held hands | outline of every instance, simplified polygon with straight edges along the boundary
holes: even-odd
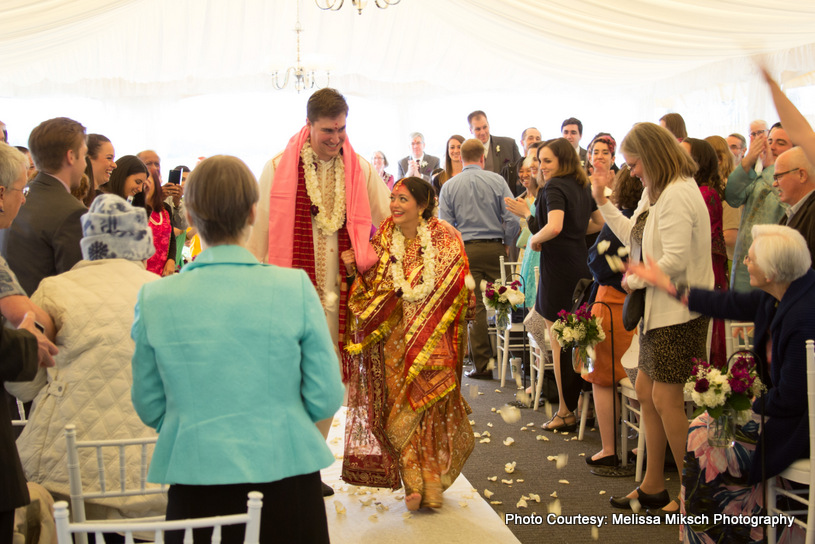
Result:
[[[353,249],[349,249],[344,251],[340,254],[340,258],[345,266],[346,272],[346,276],[354,276],[356,268],[355,257]]]
[[[418,160],[412,158],[407,161],[409,166],[407,176],[422,177],[420,170],[420,165]]]
[[[36,337],[38,344],[38,358],[39,366],[44,367],[51,367],[55,366],[55,362],[53,358],[58,352],[57,347],[49,340],[45,336],[35,325],[35,314],[32,312],[27,312],[19,326],[18,329],[24,329],[30,332]]]

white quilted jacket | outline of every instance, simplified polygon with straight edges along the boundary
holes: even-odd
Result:
[[[35,399],[32,414],[17,444],[27,478],[42,485],[51,492],[69,496],[64,425],[72,423],[77,426],[77,440],[91,440],[154,436],[155,432],[143,424],[135,412],[130,397],[132,381],[131,362],[134,346],[130,334],[138,292],[143,284],[160,278],[147,270],[142,263],[118,259],[80,261],[68,272],[43,280],[31,299],[52,317],[57,331],[56,344],[60,350],[54,367],[40,372],[34,382],[7,384],[7,390],[24,400]],[[86,505],[88,518],[138,517],[164,514],[166,503],[165,495],[154,495],[147,499],[137,497],[106,499]],[[98,478],[93,450],[80,450],[83,486],[87,490],[98,490]],[[140,467],[139,448],[127,448],[129,485],[138,484]],[[107,461],[106,484],[118,488],[118,456],[111,456]]]

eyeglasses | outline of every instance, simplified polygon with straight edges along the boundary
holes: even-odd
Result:
[[[23,195],[27,197],[29,193],[31,187],[27,186],[21,189],[12,188],[14,187],[9,188],[9,191],[18,191],[22,192]]]
[[[801,169],[799,168],[795,168],[784,172],[776,173],[773,176],[773,181],[777,181],[782,177],[787,174]]]
[[[755,137],[757,136],[765,133],[769,131],[766,130],[757,130],[759,131],[754,131],[749,133],[750,137],[756,138]]]

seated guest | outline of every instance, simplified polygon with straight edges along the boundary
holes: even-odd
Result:
[[[202,161],[189,176],[185,192],[187,219],[197,228],[205,250],[179,273],[145,286],[140,293],[131,334],[137,344],[133,359],[132,402],[143,421],[160,432],[148,474],[150,482],[170,483],[167,520],[245,512],[247,491],[257,490],[264,494],[260,535],[260,542],[329,542],[319,471],[335,461],[315,423],[333,416],[342,404],[344,393],[337,357],[318,296],[305,271],[261,264],[244,246],[257,213],[258,184],[247,166],[236,157],[214,156]],[[223,541],[243,541],[243,526],[223,529]],[[167,542],[181,542],[182,535],[167,535]]]
[[[5,384],[8,390],[22,400],[34,400],[34,410],[17,443],[27,478],[42,485],[58,498],[67,499],[70,494],[63,427],[68,424],[76,424],[78,440],[117,439],[154,436],[154,432],[140,422],[128,397],[131,380],[130,361],[135,347],[128,336],[138,292],[143,285],[159,278],[145,270],[144,262],[154,251],[147,220],[142,210],[134,208],[116,195],[101,195],[95,199],[89,211],[81,218],[83,237],[80,242],[83,259],[69,271],[42,281],[31,299],[52,317],[56,330],[56,344],[60,349],[54,369],[41,369],[32,383]],[[140,517],[164,514],[165,500],[160,494],[146,497],[86,500],[88,518]],[[98,485],[98,474],[93,463],[82,462],[82,482],[89,486]],[[138,485],[141,467],[137,456],[128,468],[127,476],[130,487]],[[118,461],[111,460],[108,467],[112,475],[118,475]]]
[[[777,225],[755,225],[752,230],[752,244],[745,259],[753,291],[746,293],[733,291],[717,292],[674,284],[653,262],[632,267],[631,272],[686,303],[690,310],[714,317],[755,323],[754,351],[757,355],[759,375],[769,390],[753,403],[753,418],[737,432],[738,441],[731,452],[707,446],[706,413],[691,423],[685,462],[684,491],[685,507],[689,515],[725,513],[735,515],[758,515],[762,509],[760,480],[776,476],[797,459],[808,456],[809,440],[805,340],[815,338],[815,271],[810,269],[811,259],[806,242],[799,232],[789,227]],[[690,541],[733,542],[761,541],[761,527],[701,524],[684,526],[696,536]],[[762,411],[765,418],[763,436],[758,425]]]

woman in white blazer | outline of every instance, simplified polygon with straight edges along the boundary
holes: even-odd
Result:
[[[675,283],[711,289],[713,285],[709,216],[703,199],[693,179],[696,165],[669,131],[653,123],[638,123],[622,141],[621,150],[633,176],[641,179],[645,190],[632,219],[625,218],[606,198],[600,185],[593,186],[592,192],[599,209],[616,236],[630,248],[632,262],[656,261]],[[645,289],[645,309],[640,325],[640,352],[636,388],[638,399],[642,405],[648,455],[646,474],[640,487],[624,497],[611,497],[611,504],[618,508],[630,508],[632,498],[656,514],[679,511],[679,504],[665,491],[664,458],[666,439],[669,444],[677,467],[681,467],[687,437],[688,423],[684,408],[683,386],[692,371],[692,358],[706,359],[708,318],[692,312],[677,300],[647,284],[638,277],[625,275],[622,285],[630,290]]]

